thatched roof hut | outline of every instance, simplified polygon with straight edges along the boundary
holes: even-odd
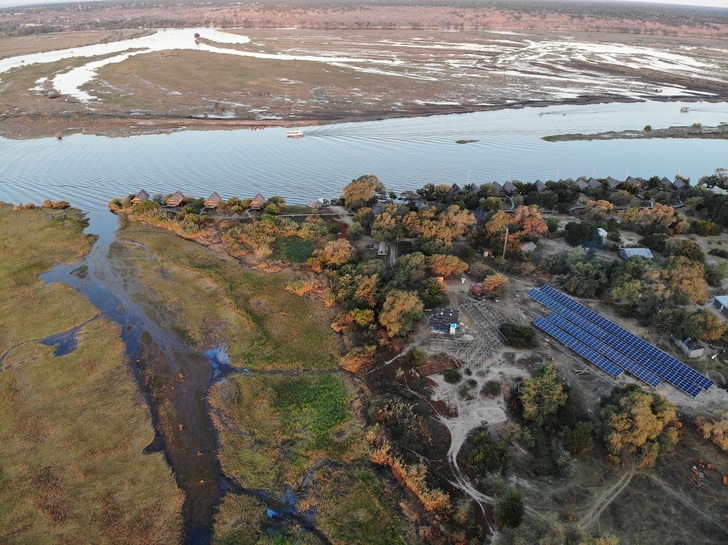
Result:
[[[168,198],[165,202],[166,205],[174,207],[180,206],[185,198],[184,194],[180,191],[176,191],[175,193]]]
[[[210,208],[217,208],[222,202],[222,200],[220,196],[217,192],[213,192],[208,199],[204,202],[204,206]]]
[[[132,200],[132,204],[137,204],[143,201],[145,201],[149,200],[150,196],[149,195],[146,191],[142,189]]]

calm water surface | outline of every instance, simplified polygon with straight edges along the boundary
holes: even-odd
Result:
[[[363,174],[376,174],[393,191],[418,188],[425,183],[480,183],[513,179],[529,181],[585,176],[624,178],[628,175],[648,177],[656,174],[671,177],[678,173],[696,179],[728,164],[728,141],[672,139],[552,143],[541,140],[544,135],[576,132],[587,133],[611,130],[640,129],[649,124],[654,128],[700,123],[707,126],[728,122],[728,104],[692,103],[690,113],[680,113],[681,103],[649,103],[561,106],[343,124],[307,128],[304,139],[285,138],[285,129],[218,131],[187,131],[171,134],[113,138],[85,135],[20,141],[0,139],[0,200],[17,203],[47,199],[65,199],[89,212],[94,232],[106,231],[109,221],[105,206],[111,198],[147,190],[150,194],[180,191],[204,197],[217,190],[225,199],[231,196],[251,197],[260,192],[266,196],[285,195],[291,203],[338,196],[346,183]],[[456,144],[458,139],[475,139],[479,142]]]

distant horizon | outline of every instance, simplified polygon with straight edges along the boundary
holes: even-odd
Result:
[[[673,6],[704,7],[708,7],[728,9],[728,0],[590,0],[595,3],[601,2],[644,3],[659,4]],[[32,5],[36,5],[66,3],[75,3],[79,0],[0,0],[0,9],[12,7],[26,7]],[[81,0],[81,3],[88,3],[104,0]]]

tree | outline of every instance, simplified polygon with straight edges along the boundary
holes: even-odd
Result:
[[[401,221],[400,206],[396,204],[387,204],[381,212],[374,220],[371,230],[371,236],[377,240],[392,241],[403,234],[403,226]]]
[[[353,209],[357,209],[372,204],[376,199],[377,195],[385,193],[386,189],[380,180],[375,175],[365,175],[353,181],[343,188],[343,195],[345,206]]]
[[[314,251],[315,258],[321,265],[331,267],[339,267],[347,263],[352,260],[355,251],[353,247],[346,239],[340,239],[327,242],[323,248]]]
[[[604,439],[610,453],[615,459],[624,462],[636,455],[643,467],[652,467],[659,452],[669,451],[679,440],[677,416],[674,405],[657,394],[646,392],[636,385],[630,385],[623,388],[615,388],[610,397],[603,400],[600,411],[600,415],[604,431]]]
[[[588,221],[584,221],[582,222],[570,222],[565,225],[565,241],[572,246],[585,245],[589,243],[596,243],[600,239],[597,225]]]
[[[447,276],[462,274],[468,267],[468,265],[457,257],[451,255],[435,254],[427,258],[427,263],[430,270],[437,276],[449,277]]]
[[[508,277],[501,273],[497,273],[492,275],[487,276],[482,282],[483,287],[485,291],[489,296],[494,297],[502,293],[508,285]]]
[[[657,290],[664,299],[669,299],[679,304],[694,304],[708,301],[708,287],[705,277],[705,269],[703,265],[682,256],[669,256],[663,269],[653,271],[651,276],[658,280]]]
[[[695,241],[684,239],[672,239],[666,244],[666,248],[669,255],[683,256],[693,261],[699,262],[703,263],[705,256],[699,244]]]
[[[543,236],[548,232],[548,226],[541,215],[538,206],[520,206],[515,210],[511,224],[518,227],[528,238],[535,238]]]
[[[425,255],[419,251],[401,256],[397,261],[396,266],[396,278],[403,284],[416,284],[422,282],[425,278],[427,274],[427,260]]]
[[[416,293],[407,291],[395,290],[388,294],[384,302],[379,318],[380,324],[385,327],[387,333],[390,337],[405,336],[412,330],[414,323],[422,318],[423,310],[423,304]]]
[[[493,441],[486,433],[480,432],[472,439],[472,448],[467,459],[477,473],[484,476],[489,473],[502,473],[507,469],[510,462],[508,454],[508,445],[505,440]]]
[[[724,412],[718,420],[709,420],[701,416],[696,421],[699,428],[703,434],[704,439],[709,439],[725,452],[728,452],[728,412]]]
[[[522,384],[520,398],[523,405],[523,417],[528,421],[534,421],[539,425],[543,425],[560,407],[566,403],[568,396],[553,364],[549,363],[540,367],[534,372],[532,377],[524,380]]]
[[[504,494],[496,498],[494,509],[496,518],[501,527],[516,528],[521,524],[525,511],[522,495],[520,491],[513,489],[509,489]]]
[[[357,347],[348,352],[340,361],[341,366],[346,370],[355,373],[366,372],[375,366],[375,358],[376,346],[366,346],[364,347]]]

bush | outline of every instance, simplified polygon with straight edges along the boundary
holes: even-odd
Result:
[[[488,397],[495,397],[501,394],[502,390],[501,383],[496,380],[492,380],[485,383],[481,389],[481,395]]]
[[[508,468],[510,461],[508,453],[508,446],[506,441],[502,440],[495,442],[486,433],[480,432],[472,439],[472,447],[468,456],[468,461],[476,472],[481,475],[492,473],[497,473],[501,474]]]
[[[444,372],[443,375],[445,381],[450,384],[455,384],[459,383],[462,378],[461,374],[458,369],[453,369]]]
[[[535,332],[532,327],[525,326],[521,326],[511,323],[504,323],[499,326],[499,330],[504,337],[507,345],[510,346],[520,348],[533,348],[537,346],[537,341]]]
[[[524,515],[525,509],[521,492],[514,489],[510,489],[503,495],[496,498],[494,509],[496,518],[500,526],[505,526],[511,528],[515,528],[520,525]]]

